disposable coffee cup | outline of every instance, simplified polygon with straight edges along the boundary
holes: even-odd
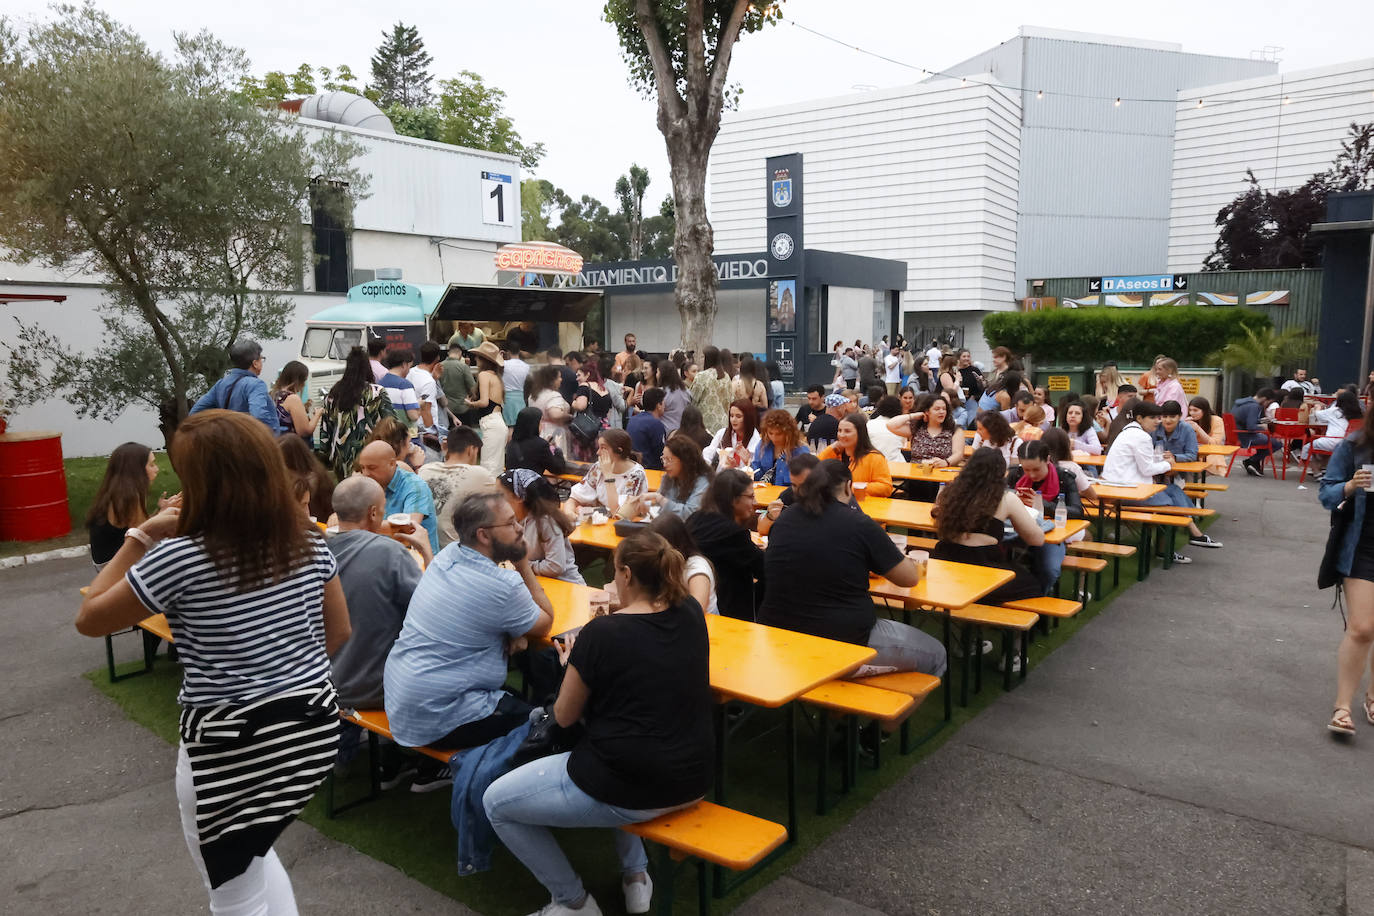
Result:
[[[852,485],[855,498],[858,500],[865,500],[867,483],[865,482],[859,482]]]
[[[1365,464],[1361,466],[1363,470],[1374,476],[1374,464]],[[1367,493],[1374,493],[1374,477],[1371,477],[1371,483],[1364,488]]]

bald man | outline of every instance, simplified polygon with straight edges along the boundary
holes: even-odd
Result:
[[[427,484],[416,474],[396,461],[395,454],[388,442],[374,441],[364,447],[357,460],[358,473],[375,481],[385,492],[385,515],[407,514],[418,528],[423,528],[428,535],[431,552],[438,552],[438,531],[433,497]]]

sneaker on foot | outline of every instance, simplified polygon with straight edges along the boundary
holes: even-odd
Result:
[[[645,914],[650,912],[653,888],[652,879],[645,873],[643,882],[622,881],[622,886],[625,902],[625,909],[628,914]]]
[[[553,901],[529,916],[602,916],[602,912],[592,896],[587,894],[581,907],[576,908]]]
[[[426,793],[453,786],[453,776],[449,766],[444,766],[436,770],[417,774],[411,784],[410,791],[414,793]]]
[[[1222,543],[1205,534],[1199,536],[1190,538],[1189,542],[1191,546],[1210,548],[1219,548],[1224,547]]]
[[[417,768],[412,760],[402,759],[389,764],[382,764],[379,768],[379,787],[384,790],[391,790],[409,778],[417,775]]]
[[[1014,674],[1019,674],[1021,670],[1021,658],[1019,653],[1014,652],[1011,659],[1011,672]],[[1006,667],[1005,657],[999,657],[997,664],[997,670],[1005,673]]]
[[[990,640],[982,640],[980,645],[974,648],[975,655],[986,655],[991,654],[994,650],[993,642]],[[964,657],[963,652],[963,640],[955,639],[952,654],[956,657],[960,658]]]
[[[1246,463],[1244,467],[1249,476],[1258,477],[1262,476],[1262,471],[1254,465]]]
[[[1175,564],[1186,565],[1191,563],[1192,559],[1177,552],[1174,552],[1172,556],[1172,562]]]

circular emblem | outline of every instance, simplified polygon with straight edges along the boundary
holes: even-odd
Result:
[[[771,245],[771,251],[775,259],[780,260],[786,260],[790,257],[794,250],[794,242],[791,236],[786,233],[780,233],[773,238]]]

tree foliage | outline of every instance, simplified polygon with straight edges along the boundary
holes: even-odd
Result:
[[[719,130],[722,110],[738,98],[739,90],[726,82],[734,46],[740,34],[753,33],[781,19],[781,1],[757,5],[749,0],[606,0],[602,16],[615,28],[629,70],[631,86],[657,101],[657,125],[665,140],[673,185],[676,218],[674,253],[679,275],[674,297],[682,320],[682,345],[700,351],[711,342],[716,312],[717,281],[712,260],[714,241],[705,202],[705,180],[710,151]]]
[[[17,260],[97,275],[109,287],[105,340],[99,353],[79,354],[55,336],[22,325],[14,341],[3,344],[15,397],[36,400],[62,395],[84,416],[114,417],[131,403],[142,402],[159,410],[168,431],[186,415],[190,396],[198,395],[224,369],[226,348],[238,336],[280,339],[291,303],[266,291],[296,288],[306,255],[300,224],[313,176],[345,182],[356,197],[365,193],[366,179],[350,167],[359,148],[331,133],[311,144],[287,119],[264,112],[238,91],[247,72],[245,56],[205,33],[176,36],[176,54],[170,62],[151,52],[135,34],[90,6],[58,7],[55,21],[32,25],[24,35],[0,29],[0,126],[7,152],[0,159],[0,244]]]
[[[394,105],[417,109],[429,104],[432,98],[430,87],[432,76],[429,71],[433,58],[424,50],[424,44],[416,27],[397,22],[389,32],[383,32],[383,41],[371,59],[372,82],[369,88],[376,94],[374,100],[383,108]]]
[[[1210,355],[1243,336],[1248,328],[1259,331],[1272,327],[1271,320],[1262,313],[1237,307],[1169,306],[1150,308],[1123,308],[1097,307],[1074,309],[1053,309],[1031,312],[996,312],[983,318],[983,333],[990,347],[1005,346],[1018,354],[1032,354],[1041,363],[1079,362],[1094,365],[1108,359],[1149,365],[1158,353],[1166,353],[1183,365],[1205,365]]]
[[[658,259],[669,257],[672,251],[674,224],[672,197],[662,201],[659,214],[641,220],[641,248],[637,256],[632,250],[630,223],[624,210],[614,211],[593,196],[583,195],[576,200],[547,180],[529,179],[522,183],[522,237],[526,240],[554,241],[578,252],[589,262],[626,260],[639,258]],[[647,171],[641,169],[646,189],[649,182]]]
[[[357,84],[357,77],[346,63],[333,68],[325,66],[313,68],[307,63],[302,63],[297,69],[289,74],[283,71],[269,71],[260,77],[245,73],[238,82],[238,91],[244,97],[264,107],[274,107],[289,98],[309,96],[321,92],[345,91],[355,94],[362,94]]]
[[[643,250],[643,200],[650,179],[648,171],[636,164],[631,164],[628,174],[620,176],[615,185],[615,191],[620,207],[620,212],[627,225],[629,259],[639,259]]]
[[[1260,378],[1272,378],[1285,368],[1305,364],[1316,350],[1317,342],[1315,337],[1300,328],[1291,327],[1277,333],[1272,327],[1256,328],[1243,325],[1243,335],[1234,338],[1208,357],[1213,363],[1229,371],[1241,371]]]
[[[1215,221],[1220,233],[1213,250],[1202,263],[1204,271],[1300,268],[1318,266],[1320,262],[1320,247],[1309,235],[1312,224],[1324,218],[1327,196],[1331,193],[1374,188],[1374,123],[1362,125],[1352,122],[1347,136],[1330,168],[1314,175],[1297,188],[1270,191],[1263,188],[1251,169],[1246,171],[1246,189],[1219,211]]]

